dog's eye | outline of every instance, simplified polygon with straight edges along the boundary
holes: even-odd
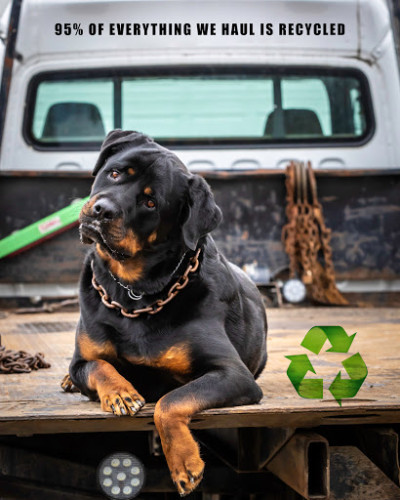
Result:
[[[111,178],[115,180],[119,178],[120,176],[120,172],[116,170],[112,170],[109,175],[110,175]]]
[[[145,201],[145,205],[149,208],[155,208],[155,202],[153,200],[149,199]]]
[[[152,210],[156,208],[156,201],[153,199],[149,197],[141,195],[142,196],[139,196],[137,200],[137,204],[140,206],[145,207]]]

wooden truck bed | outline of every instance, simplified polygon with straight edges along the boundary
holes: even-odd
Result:
[[[267,366],[259,381],[265,395],[259,405],[209,410],[196,415],[191,424],[192,428],[263,427],[314,427],[320,425],[364,423],[400,423],[400,310],[392,308],[359,309],[351,308],[285,308],[268,310],[269,328],[268,346],[269,358]],[[32,434],[140,430],[152,430],[153,404],[147,404],[136,417],[117,417],[101,411],[98,404],[77,393],[64,393],[60,387],[60,381],[67,371],[74,345],[74,334],[78,313],[64,313],[20,315],[11,314],[0,320],[2,344],[11,349],[27,351],[31,353],[42,352],[51,364],[51,369],[41,369],[28,374],[0,375],[0,434],[28,435]],[[309,355],[319,376],[324,375],[324,400],[302,399],[296,392],[286,374],[289,362],[284,356],[307,353],[300,344],[305,334],[313,325],[342,325],[349,334],[358,332],[348,354]],[[356,397],[344,401],[341,408],[326,388],[341,368],[341,361],[359,351],[368,367],[368,376]]]

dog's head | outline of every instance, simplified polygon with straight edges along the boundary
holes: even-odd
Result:
[[[84,243],[96,242],[97,252],[105,258],[121,262],[139,255],[156,252],[158,248],[185,246],[194,251],[199,240],[217,226],[221,219],[221,212],[215,202],[209,186],[200,176],[190,174],[178,157],[146,136],[137,132],[114,130],[104,140],[101,151],[93,172],[96,177],[93,185],[90,199],[83,207],[80,216],[80,228],[81,238]]]

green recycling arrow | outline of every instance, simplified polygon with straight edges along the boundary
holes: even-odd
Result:
[[[302,341],[301,345],[315,354],[319,354],[326,340],[328,339],[332,347],[326,351],[329,352],[348,352],[356,334],[348,336],[344,329],[339,326],[315,326],[309,330]]]
[[[356,352],[356,354],[346,359],[342,363],[350,378],[351,379],[342,379],[340,370],[329,388],[330,391],[340,406],[342,405],[342,399],[347,398],[353,398],[358,392],[368,374],[368,370],[366,365],[360,354]]]
[[[358,392],[368,374],[368,369],[360,354],[358,353],[344,360],[342,364],[351,379],[342,379],[342,374],[340,370],[329,388],[330,391],[340,406],[344,398],[353,398]],[[336,352],[347,353],[354,339],[356,333],[349,336],[343,328],[339,326],[315,326],[308,331],[300,345],[318,355],[327,339],[332,347],[326,352]],[[287,374],[294,387],[299,395],[304,398],[315,399],[321,399],[323,396],[323,379],[306,379],[305,377],[308,371],[316,373],[307,355],[303,355],[296,355],[286,356],[291,362],[287,370]]]
[[[288,368],[287,373],[288,376],[299,395],[304,398],[314,399],[323,398],[323,379],[305,379],[305,375],[309,371],[316,373],[307,355],[293,355],[285,357],[291,361],[291,362]]]

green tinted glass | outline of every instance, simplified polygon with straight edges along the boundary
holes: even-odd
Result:
[[[218,141],[241,142],[280,142],[303,141],[330,142],[344,139],[356,140],[366,134],[368,126],[365,90],[359,78],[353,75],[305,74],[293,74],[287,69],[281,74],[270,69],[268,73],[252,74],[200,74],[177,76],[132,76],[122,75],[105,78],[65,78],[40,81],[37,88],[30,133],[35,142],[46,144],[83,144],[87,142],[100,142],[107,132],[115,128],[138,130],[160,140],[182,143],[186,141],[204,143]]]

